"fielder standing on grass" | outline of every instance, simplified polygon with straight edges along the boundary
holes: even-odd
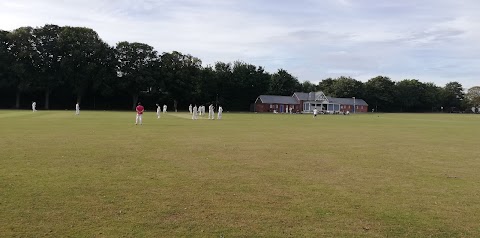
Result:
[[[137,111],[136,117],[136,121],[135,125],[139,124],[142,125],[142,116],[144,111],[144,107],[142,106],[140,102],[139,102],[136,108],[136,113]]]
[[[316,118],[318,113],[318,111],[316,107],[315,107],[313,111],[313,117]]]
[[[197,112],[197,108],[196,104],[193,108],[192,116],[192,120],[197,120],[198,110]]]
[[[192,108],[193,110],[192,105],[191,103],[189,106],[189,111],[191,115],[192,113]]]
[[[157,115],[157,119],[160,119],[161,109],[160,105],[158,104],[156,104],[157,108],[157,113],[156,111]]]
[[[209,114],[208,119],[212,119],[213,120],[215,118],[214,113],[214,108],[213,104],[210,104],[209,109],[208,107]]]
[[[36,109],[36,102],[33,101],[32,104],[32,111],[34,112],[38,111]]]
[[[217,119],[219,120],[223,118],[222,117],[223,110],[222,106],[219,106],[218,111]]]
[[[163,113],[167,113],[167,105],[163,105]]]
[[[78,101],[75,106],[76,111],[75,115],[79,115],[80,113],[80,109]]]

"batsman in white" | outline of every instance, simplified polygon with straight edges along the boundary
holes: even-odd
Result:
[[[167,113],[167,105],[163,105],[163,113]]]
[[[191,115],[192,113],[192,104],[189,105],[189,111]]]
[[[156,104],[157,108],[156,115],[157,113],[157,119],[160,119],[161,109],[160,105],[158,104]]]
[[[211,120],[215,119],[214,112],[214,108],[213,104],[210,104],[209,108],[208,109],[209,112],[208,119],[213,119]]]
[[[77,102],[75,106],[76,111],[75,115],[79,115],[80,113],[80,109],[79,102]]]
[[[218,111],[217,119],[219,120],[223,118],[222,117],[223,110],[222,106],[219,106]]]
[[[196,105],[193,107],[192,120],[197,120],[198,110],[198,109]]]
[[[33,101],[32,104],[32,111],[34,112],[38,111],[36,109],[36,102]]]

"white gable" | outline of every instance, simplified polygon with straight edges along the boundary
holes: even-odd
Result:
[[[312,101],[324,103],[328,103],[329,101],[328,99],[323,92],[319,91],[317,92],[310,92],[308,95],[308,101]]]
[[[317,92],[315,92],[315,101],[324,101],[328,102],[328,100],[324,93],[321,91]]]

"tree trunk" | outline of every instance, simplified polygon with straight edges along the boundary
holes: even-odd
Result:
[[[47,89],[45,91],[45,110],[49,110],[49,101],[50,91],[51,90]]]
[[[21,91],[19,90],[17,90],[16,95],[16,99],[15,108],[18,109],[20,108],[20,103]]]
[[[138,99],[138,95],[133,94],[132,96],[133,108],[131,109],[135,110]]]
[[[178,101],[174,100],[174,107],[176,113],[177,111],[177,102]]]

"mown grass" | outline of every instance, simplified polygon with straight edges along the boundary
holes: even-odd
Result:
[[[375,237],[396,236],[419,237],[480,237],[480,117],[475,115],[429,114],[371,114],[344,116],[320,116],[314,121],[310,115],[243,114],[225,113],[223,120],[189,120],[186,113],[170,113],[157,120],[153,112],[147,112],[142,126],[134,126],[134,113],[86,111],[76,118],[71,111],[0,111],[0,236],[5,237],[175,237],[182,236],[205,237]]]

